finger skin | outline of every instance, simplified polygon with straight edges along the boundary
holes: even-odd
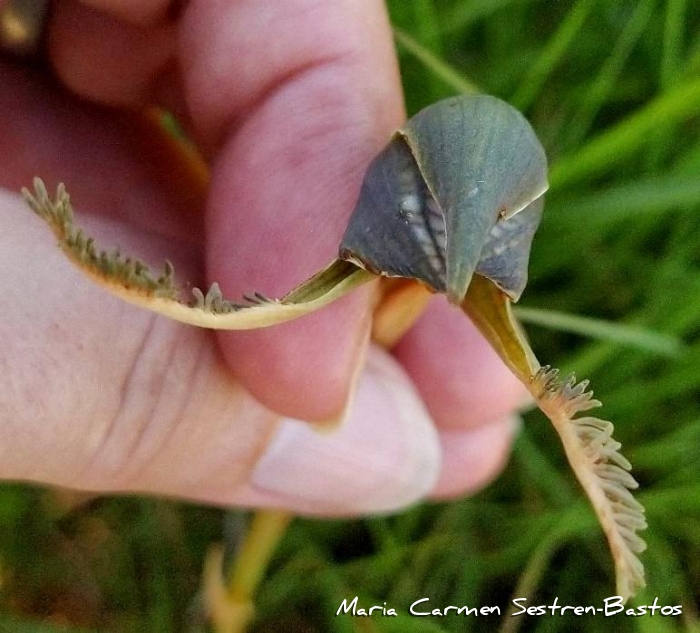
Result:
[[[471,429],[441,429],[439,433],[442,457],[442,465],[440,475],[430,495],[431,499],[444,500],[471,495],[483,488],[496,478],[505,465],[509,456],[512,442],[521,424],[520,420],[516,415]]]
[[[170,78],[176,51],[176,25],[167,22],[150,28],[145,28],[124,22],[114,15],[100,11],[75,0],[60,0],[52,9],[47,45],[50,61],[57,75],[76,93],[104,104],[129,107],[157,100],[165,77]]]
[[[529,400],[527,390],[505,365],[461,310],[451,305],[442,297],[435,297],[416,324],[399,343],[394,350],[395,355],[405,367],[425,401],[433,418],[441,429],[461,430],[474,428],[507,418]]]
[[[265,459],[280,420],[240,387],[222,362],[211,333],[161,319],[116,300],[84,278],[62,255],[50,233],[15,194],[0,194],[0,284],[6,307],[0,316],[0,361],[5,379],[0,386],[0,476],[101,492],[140,492],[174,496],[223,505],[272,505],[299,513],[347,515],[392,511],[427,495],[437,477],[440,453],[434,426],[403,371],[387,358],[361,380],[359,404],[335,434],[311,432],[295,443],[296,466],[274,487],[280,464],[271,458]],[[142,255],[154,262],[176,257],[176,268],[184,278],[195,277],[199,254],[189,246],[193,236],[184,221],[192,212],[179,196],[179,183],[149,172],[148,144],[117,113],[75,100],[15,69],[0,66],[0,77],[7,90],[0,94],[0,141],[18,160],[0,164],[0,183],[15,188],[28,183],[35,168],[53,182],[61,178],[70,183],[79,223],[103,245]],[[303,493],[308,477],[308,455],[314,455],[314,465],[335,474],[311,495]],[[256,484],[247,483],[255,472]],[[258,496],[250,497],[251,484]]]
[[[202,249],[204,195],[179,173],[173,171],[172,164],[154,144],[153,132],[138,122],[132,114],[92,104],[60,90],[49,78],[0,61],[0,128],[0,143],[10,160],[0,162],[0,185],[14,192],[31,185],[33,177],[40,176],[52,190],[59,181],[65,183],[74,201],[78,203],[81,211],[121,220],[141,230],[177,240],[194,255]],[[182,281],[201,282],[198,278],[188,279],[185,271],[176,271]],[[178,253],[169,251],[167,257],[177,259]],[[148,253],[133,253],[144,257]]]
[[[344,423],[331,432],[323,432],[299,421],[285,420],[278,429],[265,455],[259,462],[248,483],[241,491],[240,499],[248,506],[278,507],[282,498],[306,514],[342,516],[393,512],[423,498],[434,488],[440,471],[441,455],[440,442],[433,423],[407,375],[391,356],[381,349],[371,346],[367,364],[358,385],[357,396]]]
[[[366,166],[404,117],[396,60],[384,5],[378,0],[348,0],[332,3],[310,0],[264,3],[253,1],[194,0],[187,5],[177,32],[185,106],[174,106],[187,112],[193,132],[212,161],[213,176],[207,211],[207,265],[209,282],[218,281],[225,293],[235,298],[256,290],[274,297],[285,294],[336,257],[338,243],[355,202]],[[246,387],[265,404],[286,415],[317,421],[335,419],[344,410],[367,338],[372,290],[361,290],[338,305],[306,321],[259,332],[222,334],[220,341],[225,360]],[[132,105],[161,95],[168,64],[168,37],[155,29],[118,28],[118,19],[66,0],[67,19],[56,18],[52,39],[52,62],[66,83],[80,93],[109,104]],[[157,47],[140,53],[152,36]],[[121,48],[131,51],[126,56],[114,54]],[[143,54],[143,63],[131,58]]]
[[[356,407],[335,433],[320,432],[301,422],[290,422],[303,432],[290,445],[272,441],[281,422],[278,416],[261,405],[236,382],[219,357],[210,332],[181,325],[126,305],[88,282],[63,256],[49,233],[15,195],[0,190],[0,265],[5,273],[0,281],[6,307],[0,314],[0,364],[4,378],[0,386],[0,478],[55,484],[73,489],[106,492],[138,492],[181,497],[222,505],[270,505],[298,513],[346,515],[394,511],[427,495],[439,472],[440,448],[433,424],[403,370],[386,354],[371,365],[362,377]],[[123,224],[97,217],[87,220],[88,230],[103,240],[116,239],[122,246],[158,253],[173,247],[173,241],[134,234]],[[321,472],[334,476],[319,477],[310,491],[309,476]]]
[[[0,394],[0,478],[50,483],[82,490],[166,494],[215,504],[277,507],[305,514],[342,516],[395,511],[430,494],[439,500],[472,492],[486,484],[503,464],[514,425],[508,421],[467,432],[437,431],[407,375],[390,356],[375,349],[360,384],[357,400],[343,424],[332,432],[320,432],[295,421],[283,422],[244,391],[220,361],[210,333],[157,318],[106,295],[82,277],[54,246],[52,238],[14,195],[0,194],[0,264],[6,273],[2,290],[9,307],[0,314],[0,365],[6,368]],[[97,218],[87,223],[92,234],[150,252],[172,248],[173,241],[133,236],[124,225]],[[290,424],[296,427],[281,440],[279,431]]]
[[[146,27],[157,25],[165,21],[170,13],[177,10],[179,4],[178,0],[81,0],[82,4],[112,15],[124,21],[137,26]]]
[[[208,273],[232,297],[255,290],[274,297],[284,294],[332,261],[357,196],[365,167],[402,119],[398,77],[387,20],[380,2],[350,1],[331,3],[303,0],[263,5],[247,0],[239,2],[192,2],[184,16],[183,44],[189,52],[184,70],[186,93],[195,127],[206,145],[222,147],[215,161],[207,215]],[[219,334],[224,357],[245,386],[264,403],[287,416],[323,422],[337,417],[345,408],[356,366],[363,353],[369,327],[371,291],[363,289],[307,320],[259,331]]]
[[[230,483],[243,482],[274,428],[277,419],[235,384],[217,356],[210,332],[188,328],[123,304],[90,283],[65,259],[49,233],[16,196],[3,195],[2,244],[3,295],[9,308],[0,314],[1,361],[7,379],[1,388],[2,476],[98,490],[129,490],[140,484],[146,489],[186,494],[206,480],[209,472],[226,466]],[[173,246],[173,240],[134,237],[123,224],[97,219],[87,223],[90,231],[105,241],[111,239],[124,246],[162,252]],[[245,415],[245,424],[232,435],[231,421]],[[206,456],[193,460],[193,452]]]
[[[347,172],[346,155],[321,158],[349,136],[347,129],[331,130],[319,137],[315,129],[311,129],[303,145],[296,143],[296,135],[319,125],[319,118],[295,122],[294,115],[284,117],[291,127],[286,132],[277,119],[287,107],[283,96],[250,120],[225,149],[214,171],[207,222],[209,277],[218,280],[227,295],[236,297],[255,290],[272,297],[280,297],[334,260],[358,175]],[[335,417],[344,408],[350,389],[350,378],[366,344],[371,319],[370,289],[363,288],[321,312],[299,321],[260,331],[221,333],[219,339],[226,359],[246,386],[265,404],[291,417],[322,421]],[[300,84],[297,93],[290,95],[289,103],[304,101],[310,89]]]
[[[188,13],[179,39],[186,59],[186,92],[197,135],[212,155],[217,148],[224,149],[215,166],[215,193],[210,200],[209,228],[211,280],[220,276],[228,287],[242,291],[273,289],[278,282],[283,293],[332,257],[343,223],[332,225],[325,216],[303,213],[308,207],[351,208],[355,198],[344,191],[358,188],[364,166],[402,117],[395,68],[385,17],[377,18],[377,3],[350,3],[346,18],[323,29],[323,8],[319,2],[287,2],[285,19],[257,22],[260,4],[209,2]],[[349,378],[365,338],[368,297],[327,312],[318,322],[292,324],[263,333],[231,335],[224,347],[228,362],[260,398],[276,408],[303,417],[326,420],[341,409],[348,392]],[[444,380],[451,359],[459,356],[449,332],[460,332],[460,325],[448,325],[436,338],[411,334],[397,351],[418,384],[438,425],[459,428],[498,418],[503,400],[497,388],[486,398],[468,397],[469,386]],[[70,72],[83,77],[78,90],[94,99],[132,105],[155,98],[162,82],[162,58],[151,65],[144,76],[138,64],[126,64],[113,74],[125,83],[115,90],[108,72],[105,82],[98,72],[85,82],[84,57],[66,55],[62,75],[71,86]],[[230,209],[243,212],[245,234],[259,244],[266,238],[273,252],[293,257],[262,258],[252,245],[241,268],[235,246],[247,247],[245,238],[236,243],[239,216]],[[104,52],[123,46],[124,41],[92,37],[91,57],[118,64]],[[291,217],[273,226],[271,240],[267,228],[270,209],[288,209],[289,197],[300,196],[289,204]],[[329,244],[328,251],[298,248],[320,232],[321,243]],[[494,386],[505,376],[506,393],[511,395],[506,376],[486,372]],[[271,45],[262,49],[254,45],[269,32]],[[250,183],[257,181],[274,183],[268,193]],[[337,360],[324,358],[330,340]],[[105,32],[120,34],[107,19]],[[258,213],[258,219],[245,217],[247,209]],[[242,184],[234,188],[227,183],[236,177]],[[270,141],[267,147],[258,148],[261,138]],[[283,260],[283,274],[273,265]],[[241,174],[236,167],[240,160],[246,169]],[[299,153],[299,147],[308,147],[308,156]],[[279,173],[288,175],[275,186]],[[318,52],[327,48],[328,56],[318,56]],[[322,114],[328,109],[336,118]]]

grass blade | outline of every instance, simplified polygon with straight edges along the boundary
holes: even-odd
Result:
[[[599,134],[580,149],[572,154],[561,159],[553,165],[550,171],[550,190],[560,189],[572,185],[590,177],[608,172],[614,165],[638,151],[646,142],[650,134],[660,132],[699,113],[700,109],[700,78],[682,84],[651,101],[616,125]]]
[[[394,36],[396,41],[400,47],[416,57],[422,63],[437,77],[442,80],[457,93],[474,94],[481,92],[480,88],[474,83],[418,42],[404,31],[394,27]]]
[[[606,59],[597,76],[587,90],[583,105],[574,118],[576,125],[571,127],[572,133],[568,146],[575,146],[589,131],[592,123],[603,105],[609,98],[626,62],[632,50],[644,31],[652,15],[656,0],[644,0],[637,5],[635,11],[626,24],[611,53]]]
[[[663,356],[676,357],[683,351],[683,343],[676,337],[635,326],[613,323],[606,321],[565,313],[540,309],[520,307],[514,309],[516,316],[524,322],[616,343]]]
[[[569,12],[549,41],[519,86],[510,102],[519,109],[526,109],[531,106],[550,74],[561,61],[570,45],[580,33],[582,26],[598,0],[580,0]]]

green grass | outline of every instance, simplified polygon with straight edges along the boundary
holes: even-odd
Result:
[[[700,138],[700,5],[684,0],[584,0],[552,2],[541,0],[392,0],[391,5],[409,113],[456,92],[482,90],[520,106],[535,127],[550,157],[552,186],[532,255],[530,283],[522,302],[534,350],[542,360],[590,379],[642,486],[639,496],[648,512],[647,588],[633,604],[683,605],[684,617],[474,617],[412,618],[405,615],[413,599],[429,597],[432,605],[499,605],[505,615],[511,596],[528,597],[533,604],[597,605],[614,590],[610,557],[595,519],[571,475],[553,430],[539,412],[528,412],[510,464],[497,482],[474,498],[447,504],[425,504],[398,516],[360,521],[295,521],[280,548],[259,596],[259,630],[344,631],[557,631],[633,632],[700,631]],[[0,614],[0,631],[160,631],[201,630],[196,597],[206,545],[221,538],[225,518],[220,511],[163,501],[132,499],[96,499],[61,512],[53,493],[17,485],[0,487]],[[334,618],[340,600],[357,595],[367,604],[388,604],[404,614],[397,618]]]

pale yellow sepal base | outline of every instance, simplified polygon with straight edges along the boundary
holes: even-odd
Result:
[[[373,315],[372,332],[372,340],[378,344],[388,349],[393,347],[413,325],[423,312],[434,293],[421,283],[412,280],[392,278],[383,278],[381,286],[381,299]]]

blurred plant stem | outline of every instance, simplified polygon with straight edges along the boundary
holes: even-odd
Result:
[[[224,559],[222,546],[216,545],[209,552],[204,570],[204,595],[207,612],[216,633],[241,633],[247,630],[255,617],[254,597],[271,559],[293,516],[289,512],[278,510],[261,510],[254,513],[247,531],[239,545],[227,575],[223,575]]]

